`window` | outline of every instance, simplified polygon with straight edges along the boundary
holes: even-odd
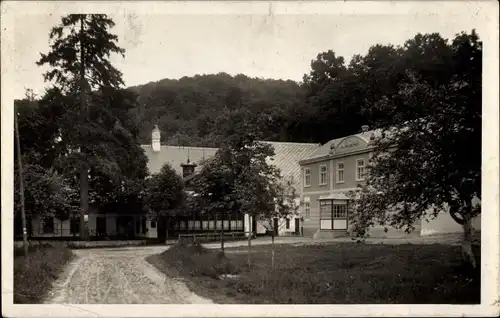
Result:
[[[53,234],[54,232],[54,218],[52,217],[44,217],[42,223],[43,221],[43,234]]]
[[[338,162],[337,165],[337,183],[343,183],[344,181],[344,163],[342,162]]]
[[[319,173],[320,177],[319,184],[322,185],[326,185],[327,183],[327,167],[326,165],[322,165],[321,164]]]
[[[346,205],[339,205],[337,204],[333,206],[333,218],[336,219],[345,219],[347,216]]]
[[[286,218],[286,229],[290,229],[290,219]]]
[[[310,219],[310,198],[308,197],[304,197],[304,211],[305,219]]]
[[[244,224],[243,220],[237,220],[236,230],[240,230],[240,231],[244,230]]]
[[[151,228],[156,228],[156,221],[152,220],[151,223]]]
[[[357,159],[356,162],[357,171],[356,172],[356,181],[361,181],[365,180],[365,160],[363,159]]]
[[[304,169],[304,187],[309,187],[311,184],[311,170],[309,168],[305,168],[307,169]]]
[[[347,205],[339,202],[335,201],[335,203],[331,200],[321,200],[320,203],[320,230],[347,230]]]

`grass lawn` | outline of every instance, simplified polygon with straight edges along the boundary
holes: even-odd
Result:
[[[50,290],[54,281],[62,271],[66,263],[72,260],[74,255],[70,249],[61,244],[55,245],[42,244],[34,246],[30,246],[28,256],[29,262],[27,262],[23,249],[24,248],[14,247],[14,304],[31,304],[42,303],[47,294]]]
[[[227,248],[225,256],[216,250],[209,250],[199,246],[174,246],[161,254],[151,256],[147,260],[168,275],[184,277],[189,287],[201,296],[207,297],[218,303],[239,303],[262,304],[276,303],[321,304],[465,304],[480,304],[480,272],[462,264],[460,247],[436,244],[432,245],[383,245],[347,243],[304,246],[292,246],[282,245],[276,247],[276,270],[271,272],[271,246],[252,246],[252,264],[250,268],[246,265],[247,257],[245,248]],[[218,279],[224,273],[237,275],[236,278]],[[479,254],[479,248],[475,248],[475,253]]]

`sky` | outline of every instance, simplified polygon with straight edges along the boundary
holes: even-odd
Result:
[[[437,32],[446,38],[453,38],[456,33],[477,28],[477,22],[473,17],[454,15],[445,17],[431,14],[423,15],[402,14],[398,15],[380,14],[260,14],[249,15],[229,14],[222,15],[150,13],[125,11],[119,14],[110,14],[116,25],[111,31],[119,37],[119,45],[126,50],[125,58],[113,55],[111,62],[122,72],[126,86],[132,86],[162,79],[225,72],[234,75],[241,73],[251,77],[299,80],[310,70],[310,63],[319,53],[330,49],[349,60],[352,55],[366,53],[370,46],[378,43],[400,45],[417,34]],[[46,69],[35,64],[42,52],[49,52],[49,33],[51,28],[60,22],[61,15],[42,13],[18,14],[14,19],[13,42],[15,83],[12,88],[16,99],[24,96],[25,89],[30,88],[40,95],[47,85],[41,76]]]

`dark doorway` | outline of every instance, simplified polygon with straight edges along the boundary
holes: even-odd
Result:
[[[300,220],[299,218],[295,218],[295,233],[296,235],[300,235]]]
[[[106,217],[96,217],[96,231],[98,236],[106,235]]]
[[[253,217],[252,218],[252,222],[250,231],[256,234],[254,235],[257,235],[257,220],[255,216]]]
[[[128,238],[133,238],[135,235],[134,222],[134,218],[131,216],[118,216],[116,220],[116,233],[119,237]]]
[[[158,222],[157,235],[158,239],[164,240],[167,239],[167,218],[163,216],[160,216],[158,220]]]
[[[277,236],[278,236],[279,230],[278,218],[274,218],[273,221],[274,235]]]

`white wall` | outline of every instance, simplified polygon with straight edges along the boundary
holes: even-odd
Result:
[[[449,214],[449,208],[446,206],[444,211],[439,213],[435,219],[427,215],[428,223],[425,219],[427,218],[422,218],[421,225],[421,235],[443,234],[450,233],[458,233],[463,232],[463,227],[459,224],[453,220],[453,219]],[[473,230],[481,231],[481,214],[472,220],[472,224]],[[477,197],[472,200],[472,205],[479,205],[480,201]]]
[[[250,214],[245,214],[244,217],[244,227],[245,237],[247,237],[251,234],[249,233],[246,232],[250,232],[251,226],[251,216],[248,215]]]
[[[158,237],[157,230],[158,226],[158,222],[154,221],[156,222],[156,227],[154,228],[151,227],[151,220],[147,220],[146,222],[146,226],[148,230],[145,236],[149,238],[156,238]]]
[[[279,222],[279,227],[278,232],[279,236],[285,236],[290,235],[296,232],[295,225],[295,219],[299,218],[297,217],[290,217],[290,227],[288,230],[286,227],[286,222],[285,218],[281,219]],[[299,222],[299,228],[298,230],[300,234],[300,230],[301,222]]]
[[[290,234],[295,233],[295,218],[297,217],[291,217],[290,220],[290,227],[288,230],[286,227],[286,222],[285,218],[281,218],[278,223],[278,235],[281,236],[292,235]],[[252,231],[256,232],[256,234],[266,234],[267,231],[272,230],[272,227],[267,220],[259,220],[257,217],[257,221],[256,223],[257,227],[256,229],[252,229]],[[251,227],[253,217],[249,216],[249,227]],[[245,226],[245,231],[247,231],[247,229]]]
[[[443,234],[450,233],[458,233],[463,232],[463,227],[452,219],[452,217],[447,213],[441,213],[434,219],[429,219],[429,222],[422,220],[421,227],[421,235]],[[481,230],[481,217],[480,215],[472,220],[472,225],[474,230]]]

